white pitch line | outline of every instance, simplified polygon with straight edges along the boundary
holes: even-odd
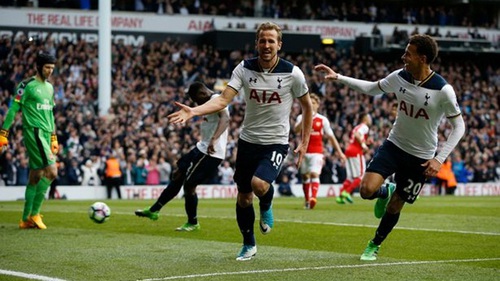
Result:
[[[435,229],[426,228],[404,227],[396,226],[395,229],[430,232],[453,233],[466,234],[481,235],[500,236],[500,232],[483,232],[475,231],[457,230]],[[377,225],[357,224],[341,223],[330,222],[314,221],[290,220],[284,219],[275,219],[276,222],[282,222],[293,223],[306,224],[325,225],[342,226],[357,227],[372,228],[376,228],[379,226]],[[234,219],[234,217],[221,216],[213,217],[215,216],[198,215],[198,218],[219,219]],[[185,214],[166,214],[166,216],[177,217],[185,217]],[[125,215],[130,215],[130,213],[122,212],[116,212],[116,214]]]
[[[0,269],[0,275],[6,275],[19,277],[29,279],[47,281],[65,281],[67,280],[57,278],[44,276],[35,274],[30,274],[22,272],[15,271],[5,270]]]
[[[316,270],[341,269],[346,268],[380,267],[381,266],[406,265],[438,264],[447,263],[459,263],[474,262],[493,261],[500,260],[500,258],[486,258],[484,259],[473,259],[451,260],[422,261],[406,262],[378,263],[359,264],[351,265],[320,266],[316,267],[287,268],[279,269],[255,270],[246,271],[230,272],[221,272],[200,274],[173,276],[161,278],[140,279],[136,281],[158,281],[165,280],[188,279],[208,277],[221,276],[265,273],[286,272]]]
[[[456,230],[436,229],[424,228],[406,227],[396,226],[395,229],[407,230],[416,231],[435,232],[446,233],[453,233],[466,234],[479,235],[500,236],[500,232],[484,232],[476,231]],[[275,221],[280,222],[321,225],[345,226],[354,227],[373,228],[377,228],[379,225],[357,224],[342,223],[315,221],[289,220],[283,219],[275,219]],[[198,218],[219,219],[234,219],[234,217],[224,216],[214,216],[198,215]],[[112,214],[127,215],[134,215],[133,212],[112,212]],[[185,217],[185,214],[166,214],[163,216],[180,217]],[[64,213],[82,213],[84,212],[62,211],[57,211]],[[19,210],[7,209],[2,210],[9,211],[17,211]],[[53,210],[50,211],[53,212]]]

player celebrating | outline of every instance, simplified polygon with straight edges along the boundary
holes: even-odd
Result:
[[[160,196],[153,205],[142,210],[135,211],[136,216],[147,217],[153,220],[157,220],[159,216],[159,211],[178,194],[184,184],[184,189],[185,209],[189,220],[184,224],[176,229],[178,231],[192,231],[200,229],[200,225],[197,219],[197,211],[198,199],[196,191],[196,187],[208,178],[212,177],[217,173],[219,165],[225,157],[227,144],[229,120],[229,112],[227,106],[214,113],[205,116],[200,129],[202,138],[190,152],[179,159],[177,163],[177,169],[173,172],[172,180],[162,192]],[[210,90],[201,82],[195,82],[189,88],[188,95],[197,105],[201,105],[218,96]]]
[[[431,70],[430,66],[437,56],[438,52],[437,42],[431,37],[427,35],[412,35],[402,57],[404,68],[393,72],[383,79],[377,82],[371,82],[352,78],[340,75],[325,65],[318,65],[314,69],[326,72],[325,79],[336,80],[359,92],[374,96],[383,93],[394,93],[398,102],[398,111],[396,119],[387,139],[379,148],[369,164],[360,184],[360,194],[363,199],[378,199],[375,205],[375,216],[381,220],[374,237],[368,244],[360,259],[364,261],[372,261],[377,259],[377,255],[381,244],[397,223],[402,209],[405,203],[414,203],[426,179],[435,176],[445,160],[464,134],[465,127],[454,89],[447,83],[443,77]],[[446,141],[437,155],[438,127],[444,115],[451,124],[452,129]],[[396,186],[391,184],[383,185],[385,179],[394,173]]]
[[[354,189],[358,187],[365,170],[366,164],[364,153],[368,151],[367,140],[368,139],[369,127],[372,123],[372,119],[370,115],[365,113],[360,118],[361,122],[351,131],[349,143],[345,151],[345,156],[347,157],[346,166],[346,172],[347,176],[339,193],[336,199],[337,203],[343,204],[347,201],[352,204],[353,202],[351,195]]]
[[[320,104],[320,98],[315,94],[311,94],[312,110],[313,111],[312,128],[308,147],[305,155],[303,164],[299,167],[302,178],[302,184],[304,193],[305,205],[305,209],[313,209],[317,202],[317,193],[319,188],[321,171],[324,163],[323,146],[323,137],[326,136],[331,144],[339,153],[343,162],[345,160],[345,156],[342,151],[338,142],[334,135],[333,130],[331,129],[329,120],[324,116],[317,112]],[[302,115],[298,115],[294,129],[295,133],[300,133],[302,128]]]
[[[25,200],[22,218],[19,224],[19,228],[24,229],[31,228],[46,229],[47,227],[43,222],[40,213],[41,206],[44,200],[46,193],[52,182],[57,176],[56,159],[55,154],[57,154],[59,148],[55,128],[53,111],[54,103],[54,91],[53,87],[47,80],[52,74],[55,68],[56,58],[49,54],[43,52],[38,54],[36,61],[36,76],[30,78],[21,82],[16,89],[16,96],[7,113],[4,122],[0,131],[0,147],[3,149],[8,146],[8,141],[9,129],[15,118],[16,113],[20,110],[22,111],[23,135],[23,139],[29,158],[29,180],[25,192]]]
[[[238,191],[236,209],[237,222],[243,238],[243,245],[237,257],[238,261],[251,260],[257,251],[254,233],[255,212],[253,206],[254,193],[259,199],[260,219],[259,227],[263,234],[268,234],[274,226],[274,220],[272,209],[272,204],[274,189],[271,183],[275,180],[280,170],[289,148],[288,142],[290,126],[289,119],[294,98],[298,98],[302,108],[303,116],[302,141],[294,151],[298,156],[297,165],[300,166],[308,144],[311,128],[312,108],[307,85],[304,75],[300,69],[289,62],[278,57],[278,52],[282,46],[282,31],[278,25],[270,22],[265,22],[260,25],[256,32],[255,47],[258,53],[258,57],[244,60],[233,69],[232,76],[225,89],[220,96],[200,106],[192,108],[181,104],[175,103],[182,108],[169,116],[170,122],[175,123],[185,122],[192,117],[217,111],[227,106],[240,91],[245,95],[246,109],[242,128],[238,142],[238,147],[234,180],[237,184]]]

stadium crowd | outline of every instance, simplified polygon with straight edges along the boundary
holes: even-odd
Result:
[[[484,1],[480,3],[456,3],[452,5],[443,1],[412,1],[411,5],[406,1],[394,1],[380,0],[364,1],[360,0],[354,1],[316,1],[296,0],[290,1],[268,0],[262,0],[260,6],[253,0],[116,0],[112,4],[112,9],[118,11],[126,11],[149,12],[169,15],[173,14],[190,15],[194,14],[203,15],[214,15],[236,17],[254,17],[311,20],[325,20],[362,22],[422,24],[436,26],[456,26],[498,28],[498,7],[494,3],[490,4]],[[54,8],[94,10],[98,9],[98,0],[6,0],[2,2],[4,6]]]
[[[0,117],[1,122],[15,94],[15,86],[24,79],[34,75],[34,60],[39,50],[44,49],[59,58],[51,81],[54,85],[56,105],[54,109],[59,142],[62,147],[58,155],[59,185],[100,184],[103,164],[110,155],[118,155],[122,167],[124,184],[165,184],[171,171],[180,155],[189,151],[199,137],[199,118],[183,126],[169,124],[166,116],[175,110],[174,101],[190,104],[185,92],[190,83],[197,80],[203,81],[211,88],[219,88],[220,79],[229,79],[232,70],[242,59],[254,56],[251,52],[236,50],[224,54],[209,46],[196,46],[172,39],[147,43],[140,47],[118,44],[112,45],[112,95],[110,112],[104,116],[98,115],[98,61],[97,46],[83,41],[54,43],[50,38],[44,41],[31,41],[20,36],[15,42],[3,37],[0,42]],[[476,182],[499,181],[500,115],[499,105],[500,69],[494,62],[477,64],[472,60],[447,60],[441,57],[432,67],[455,87],[466,124],[466,135],[450,157],[458,182]],[[337,49],[331,45],[317,50],[308,50],[299,54],[280,54],[300,67],[306,76],[311,92],[316,93],[323,99],[320,111],[329,118],[337,138],[343,147],[348,143],[348,134],[356,123],[361,112],[370,112],[373,118],[371,133],[372,145],[367,157],[368,162],[389,131],[394,117],[393,107],[395,100],[391,95],[372,97],[356,93],[341,84],[325,83],[321,75],[313,70],[314,65],[321,63],[334,66],[341,74],[374,81],[403,66],[399,56],[379,58],[356,54],[354,49]],[[25,185],[27,178],[27,157],[22,143],[21,118],[19,113],[11,129],[10,149],[1,155],[1,174],[4,185]],[[231,118],[227,160],[233,168],[238,135],[245,108],[242,98],[236,98],[230,106]],[[332,147],[327,147],[326,162],[321,179],[323,183],[343,182],[345,170]],[[298,180],[293,155],[289,154],[282,172],[293,183]],[[442,142],[450,129],[443,120],[439,141]],[[301,107],[295,103],[290,119],[293,125]],[[291,148],[295,147],[297,136],[290,134]],[[216,177],[209,183],[220,183],[220,178]]]

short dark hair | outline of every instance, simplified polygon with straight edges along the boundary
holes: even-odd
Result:
[[[54,56],[46,52],[39,52],[36,59],[36,68],[40,74],[42,70],[44,65],[47,64],[55,64],[57,60],[56,59]]]
[[[436,40],[431,37],[431,36],[424,34],[416,34],[411,36],[409,40],[409,44],[412,45],[416,46],[416,50],[418,54],[426,56],[426,62],[429,64],[433,63],[436,58],[438,54],[438,46]]]
[[[193,99],[197,94],[199,92],[206,88],[205,84],[201,82],[195,81],[197,82],[194,82],[190,85],[187,93],[190,98]]]
[[[37,56],[36,63],[41,67],[46,64],[55,64],[56,62],[56,58],[52,55],[46,52],[40,52]]]

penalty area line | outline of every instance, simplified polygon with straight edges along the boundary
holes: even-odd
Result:
[[[424,261],[402,262],[376,263],[342,265],[326,266],[308,267],[290,268],[276,269],[254,270],[247,271],[227,272],[222,272],[199,274],[172,276],[161,278],[157,278],[139,279],[136,281],[153,281],[170,280],[187,279],[208,277],[221,276],[267,273],[288,272],[298,271],[319,270],[353,268],[376,267],[400,265],[413,265],[432,264],[455,263],[480,262],[487,261],[493,261],[500,260],[500,256],[499,258],[468,259]]]
[[[22,272],[15,271],[5,270],[0,269],[0,275],[3,275],[14,276],[29,279],[35,280],[50,281],[65,281],[67,280],[51,277],[34,274],[30,274]]]

